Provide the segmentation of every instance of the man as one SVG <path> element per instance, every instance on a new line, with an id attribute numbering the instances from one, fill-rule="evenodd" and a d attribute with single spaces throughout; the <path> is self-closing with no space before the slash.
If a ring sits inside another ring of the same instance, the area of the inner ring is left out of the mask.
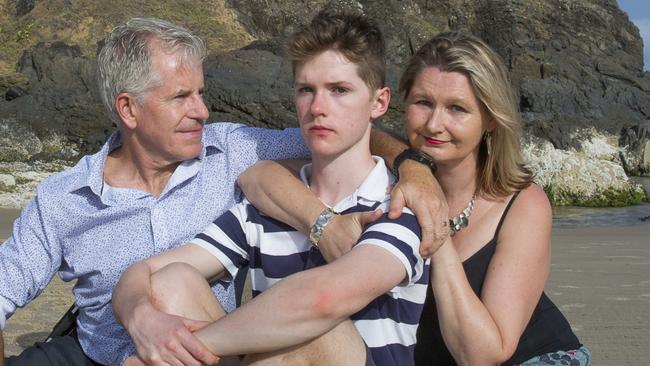
<path id="1" fill-rule="evenodd" d="M 307 27 L 294 36 L 289 48 L 294 68 L 294 97 L 301 130 L 312 155 L 312 162 L 301 170 L 302 180 L 330 208 L 321 214 L 309 238 L 293 229 L 262 214 L 245 200 L 217 219 L 188 244 L 138 263 L 126 271 L 114 293 L 113 304 L 116 316 L 134 338 L 140 358 L 148 364 L 194 364 L 201 357 L 185 347 L 183 340 L 163 339 L 153 330 L 156 323 L 195 320 L 214 322 L 194 332 L 199 340 L 218 356 L 249 354 L 243 363 L 297 365 L 309 364 L 330 365 L 412 365 L 415 334 L 426 289 L 428 267 L 418 253 L 420 230 L 414 215 L 407 210 L 396 221 L 383 217 L 368 225 L 354 249 L 328 265 L 316 246 L 324 227 L 336 212 L 370 211 L 389 208 L 388 189 L 394 181 L 381 158 L 371 156 L 369 146 L 372 121 L 387 112 L 391 92 L 384 85 L 384 46 L 380 31 L 364 16 L 321 12 Z M 202 279 L 235 278 L 241 268 L 251 267 L 253 294 L 261 294 L 225 317 Z"/>
<path id="2" fill-rule="evenodd" d="M 275 131 L 222 123 L 203 126 L 209 113 L 202 99 L 203 87 L 202 62 L 206 54 L 203 42 L 185 29 L 161 20 L 135 18 L 117 27 L 109 37 L 99 55 L 99 84 L 103 101 L 119 128 L 97 154 L 82 158 L 75 167 L 49 178 L 39 186 L 36 198 L 29 203 L 15 223 L 13 234 L 0 248 L 0 327 L 16 308 L 24 306 L 39 294 L 57 272 L 66 281 L 78 281 L 73 289 L 76 304 L 80 309 L 78 320 L 78 340 L 73 337 L 58 338 L 27 350 L 20 357 L 4 359 L 5 365 L 88 365 L 94 363 L 117 365 L 135 351 L 127 334 L 114 320 L 110 304 L 112 290 L 124 269 L 130 264 L 184 243 L 236 202 L 235 180 L 242 171 L 259 159 L 307 158 L 308 154 L 298 130 Z M 213 289 L 227 311 L 235 307 L 234 291 L 223 284 L 214 284 Z"/>

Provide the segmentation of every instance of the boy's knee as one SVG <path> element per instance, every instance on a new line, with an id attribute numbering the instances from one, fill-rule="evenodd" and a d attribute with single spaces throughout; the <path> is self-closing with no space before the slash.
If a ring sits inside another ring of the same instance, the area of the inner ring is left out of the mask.
<path id="1" fill-rule="evenodd" d="M 346 320 L 328 332 L 313 340 L 304 344 L 276 352 L 267 354 L 251 355 L 247 356 L 242 365 L 261 366 L 290 365 L 357 365 L 361 366 L 365 365 L 366 357 L 366 347 L 364 342 L 356 328 L 350 320 Z"/>
<path id="2" fill-rule="evenodd" d="M 151 276 L 151 295 L 152 303 L 161 311 L 174 314 L 178 311 L 177 307 L 184 305 L 187 300 L 207 291 L 213 296 L 209 286 L 206 280 L 199 271 L 189 264 L 183 263 L 172 263 L 162 268 Z"/>

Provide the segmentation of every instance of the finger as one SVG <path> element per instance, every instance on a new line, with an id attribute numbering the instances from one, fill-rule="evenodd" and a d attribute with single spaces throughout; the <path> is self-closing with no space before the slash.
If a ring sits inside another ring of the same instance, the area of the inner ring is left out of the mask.
<path id="1" fill-rule="evenodd" d="M 168 355 L 167 361 L 170 365 L 177 366 L 201 366 L 203 361 L 199 360 L 189 353 L 186 349 L 182 347 L 178 347 L 173 355 Z"/>
<path id="2" fill-rule="evenodd" d="M 380 209 L 372 211 L 359 213 L 358 218 L 360 224 L 362 228 L 362 230 L 366 226 L 379 218 L 383 213 Z"/>
<path id="3" fill-rule="evenodd" d="M 181 319 L 183 323 L 190 332 L 195 332 L 210 324 L 211 324 L 211 322 L 205 321 L 201 321 L 184 318 Z"/>
<path id="4" fill-rule="evenodd" d="M 435 236 L 433 224 L 433 218 L 431 215 L 429 210 L 425 208 L 424 209 L 415 207 L 414 209 L 414 213 L 419 224 L 422 232 L 420 247 L 419 251 L 422 256 L 428 256 L 432 254 Z"/>
<path id="5" fill-rule="evenodd" d="M 145 364 L 139 357 L 135 356 L 131 356 L 124 362 L 123 366 L 146 366 Z"/>
<path id="6" fill-rule="evenodd" d="M 184 334 L 181 338 L 181 344 L 183 347 L 183 351 L 189 352 L 191 358 L 197 360 L 201 361 L 203 364 L 210 365 L 217 363 L 220 359 L 210 351 L 197 337 L 190 333 L 191 334 Z"/>
<path id="7" fill-rule="evenodd" d="M 397 187 L 391 191 L 391 199 L 388 217 L 391 219 L 397 219 L 401 214 L 406 202 L 404 195 L 400 188 Z"/>

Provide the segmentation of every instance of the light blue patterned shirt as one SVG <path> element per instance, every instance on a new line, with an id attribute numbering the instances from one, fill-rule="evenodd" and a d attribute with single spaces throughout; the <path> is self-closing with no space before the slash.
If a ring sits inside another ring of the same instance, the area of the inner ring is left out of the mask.
<path id="1" fill-rule="evenodd" d="M 115 133 L 98 153 L 82 158 L 76 166 L 49 178 L 39 185 L 36 198 L 29 203 L 14 224 L 13 234 L 0 248 L 0 326 L 19 307 L 23 306 L 40 294 L 57 272 L 64 281 L 77 281 L 73 291 L 80 313 L 78 319 L 78 336 L 85 353 L 97 362 L 108 365 L 120 365 L 127 355 L 135 352 L 128 334 L 114 319 L 111 306 L 111 292 L 125 269 L 131 264 L 189 241 L 241 198 L 236 189 L 235 180 L 240 173 L 260 159 L 278 159 L 307 158 L 309 154 L 298 129 L 272 130 L 247 127 L 239 124 L 216 123 L 205 126 L 202 152 L 198 158 L 184 162 L 176 168 L 159 198 L 138 190 L 117 188 L 102 189 L 104 164 L 108 153 L 120 145 L 119 133 Z M 213 288 L 228 311 L 235 307 L 234 289 L 217 283 Z"/>

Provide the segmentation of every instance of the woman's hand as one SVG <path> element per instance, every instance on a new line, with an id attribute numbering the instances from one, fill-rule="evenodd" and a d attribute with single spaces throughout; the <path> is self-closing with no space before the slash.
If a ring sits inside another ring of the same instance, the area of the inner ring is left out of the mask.
<path id="1" fill-rule="evenodd" d="M 430 257 L 445 241 L 449 235 L 448 218 L 448 207 L 443 191 L 429 168 L 422 164 L 411 160 L 406 160 L 401 164 L 399 173 L 400 179 L 391 192 L 391 202 L 389 214 L 389 218 L 393 219 L 400 216 L 405 206 L 411 209 L 415 215 L 422 230 L 420 253 L 423 257 Z"/>

